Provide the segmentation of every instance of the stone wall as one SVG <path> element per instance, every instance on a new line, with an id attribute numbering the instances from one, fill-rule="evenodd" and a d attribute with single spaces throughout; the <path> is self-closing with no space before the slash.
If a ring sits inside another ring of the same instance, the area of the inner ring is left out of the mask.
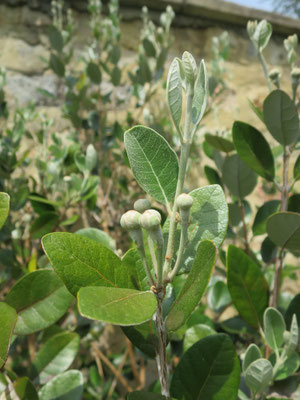
<path id="1" fill-rule="evenodd" d="M 252 45 L 247 37 L 245 25 L 248 18 L 267 18 L 274 23 L 275 33 L 265 53 L 266 58 L 271 66 L 279 66 L 283 72 L 283 87 L 288 87 L 289 83 L 285 52 L 281 43 L 287 35 L 299 30 L 298 21 L 267 13 L 255 12 L 240 6 L 231 6 L 219 0 L 211 2 L 204 0 L 162 0 L 158 1 L 150 0 L 125 0 L 121 2 L 123 62 L 129 64 L 138 45 L 138 37 L 141 24 L 139 19 L 141 4 L 148 4 L 152 18 L 157 21 L 160 12 L 170 2 L 178 14 L 172 29 L 174 39 L 169 58 L 181 55 L 184 50 L 188 50 L 198 58 L 205 58 L 208 63 L 211 55 L 211 43 L 212 37 L 219 34 L 226 28 L 229 32 L 231 45 L 230 58 L 227 64 L 227 79 L 230 89 L 225 93 L 219 108 L 223 111 L 210 116 L 206 122 L 213 126 L 230 128 L 234 117 L 250 122 L 257 123 L 256 117 L 249 111 L 248 98 L 257 102 L 261 101 L 267 92 L 263 74 L 259 65 Z M 58 81 L 41 59 L 49 57 L 48 42 L 46 33 L 50 22 L 50 0 L 3 0 L 0 4 L 0 66 L 7 68 L 7 92 L 10 104 L 14 106 L 22 105 L 31 100 L 37 102 L 41 110 L 47 109 L 48 114 L 56 116 L 57 108 L 51 104 L 36 90 L 40 87 L 46 89 L 58 97 Z M 86 1 L 74 0 L 67 2 L 72 7 L 77 25 L 76 41 L 76 50 L 78 54 L 83 49 L 89 35 L 88 18 L 86 11 Z M 56 106 L 60 106 L 58 98 Z M 240 12 L 240 18 L 236 17 Z"/>

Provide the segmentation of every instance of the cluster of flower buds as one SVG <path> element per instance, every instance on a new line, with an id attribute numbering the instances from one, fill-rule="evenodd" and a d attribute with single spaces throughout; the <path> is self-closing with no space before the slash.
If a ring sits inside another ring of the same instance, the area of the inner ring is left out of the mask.
<path id="1" fill-rule="evenodd" d="M 296 59 L 296 50 L 298 43 L 298 38 L 297 34 L 292 35 L 288 36 L 288 38 L 284 40 L 284 46 L 288 54 L 288 61 L 291 66 L 292 67 L 293 67 Z"/>
<path id="2" fill-rule="evenodd" d="M 179 195 L 176 200 L 178 208 L 179 208 L 181 223 L 183 225 L 187 225 L 189 224 L 190 210 L 193 204 L 193 197 L 188 194 L 183 193 Z"/>
<path id="3" fill-rule="evenodd" d="M 296 91 L 298 86 L 300 82 L 300 68 L 298 67 L 296 67 L 292 69 L 291 74 L 292 84 L 294 91 Z"/>
<path id="4" fill-rule="evenodd" d="M 132 239 L 136 242 L 137 246 L 143 246 L 143 239 L 142 228 L 145 229 L 153 241 L 159 247 L 163 247 L 163 236 L 160 224 L 161 224 L 161 216 L 159 212 L 153 209 L 150 209 L 151 205 L 148 199 L 138 199 L 134 204 L 134 209 L 127 212 L 122 216 L 120 221 L 122 228 L 127 229 Z"/>

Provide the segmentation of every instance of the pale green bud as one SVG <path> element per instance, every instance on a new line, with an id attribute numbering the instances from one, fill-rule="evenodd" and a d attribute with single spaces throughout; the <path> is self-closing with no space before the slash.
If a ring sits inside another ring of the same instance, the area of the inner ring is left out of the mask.
<path id="1" fill-rule="evenodd" d="M 193 203 L 193 197 L 188 194 L 184 193 L 182 193 L 177 197 L 176 201 L 179 208 L 180 209 L 184 210 L 188 210 L 192 207 Z"/>
<path id="2" fill-rule="evenodd" d="M 151 204 L 149 200 L 144 198 L 142 199 L 138 199 L 134 204 L 134 209 L 140 213 L 142 213 L 149 209 L 151 206 Z"/>
<path id="3" fill-rule="evenodd" d="M 160 226 L 161 220 L 161 216 L 159 212 L 153 209 L 148 209 L 150 210 L 146 210 L 141 216 L 140 221 L 142 227 L 146 230 L 153 230 Z"/>
<path id="4" fill-rule="evenodd" d="M 247 31 L 250 39 L 252 39 L 253 36 L 256 30 L 257 26 L 257 21 L 248 21 L 247 26 Z"/>
<path id="5" fill-rule="evenodd" d="M 191 84 L 192 88 L 193 87 L 197 77 L 197 67 L 196 62 L 193 56 L 189 52 L 185 51 L 183 54 L 182 59 L 182 63 L 185 75 L 187 82 Z"/>
<path id="6" fill-rule="evenodd" d="M 122 228 L 126 229 L 129 231 L 133 230 L 137 230 L 141 228 L 140 222 L 141 214 L 138 212 L 134 210 L 131 210 L 122 215 L 120 222 Z"/>
<path id="7" fill-rule="evenodd" d="M 281 73 L 280 72 L 277 68 L 275 68 L 271 70 L 268 75 L 273 84 L 278 88 L 279 88 L 280 84 Z"/>

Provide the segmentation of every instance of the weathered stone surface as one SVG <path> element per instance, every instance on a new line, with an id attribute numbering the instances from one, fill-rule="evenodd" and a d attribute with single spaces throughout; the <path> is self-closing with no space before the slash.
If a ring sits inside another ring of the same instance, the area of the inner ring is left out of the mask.
<path id="1" fill-rule="evenodd" d="M 20 74 L 9 73 L 7 77 L 7 83 L 5 87 L 7 93 L 9 97 L 13 98 L 15 103 L 19 106 L 23 106 L 29 102 L 34 102 L 38 105 L 53 105 L 56 101 L 45 96 L 38 91 L 38 89 L 42 89 L 46 90 L 50 93 L 56 98 L 58 94 L 58 80 L 55 75 L 51 74 L 44 75 L 40 76 L 28 76 Z"/>
<path id="2" fill-rule="evenodd" d="M 46 65 L 41 59 L 41 57 L 48 58 L 48 52 L 42 45 L 31 46 L 22 40 L 8 37 L 1 37 L 0 40 L 0 65 L 6 68 L 17 72 L 21 72 L 28 75 L 34 75 L 41 74 L 46 69 Z"/>

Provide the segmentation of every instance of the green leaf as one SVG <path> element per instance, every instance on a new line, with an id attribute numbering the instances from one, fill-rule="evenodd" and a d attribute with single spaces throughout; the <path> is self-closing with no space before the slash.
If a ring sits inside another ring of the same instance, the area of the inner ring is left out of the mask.
<path id="1" fill-rule="evenodd" d="M 176 368 L 172 379 L 170 392 L 175 398 L 189 400 L 201 399 L 206 400 L 212 400 L 237 399 L 237 395 L 240 381 L 240 367 L 238 358 L 231 340 L 227 335 L 221 334 L 216 335 L 211 335 L 204 338 L 190 347 L 184 355 Z"/>
<path id="2" fill-rule="evenodd" d="M 211 166 L 205 166 L 204 168 L 204 172 L 209 183 L 211 185 L 217 184 L 221 186 L 222 188 L 222 184 L 221 179 L 218 173 L 215 169 L 210 167 Z"/>
<path id="3" fill-rule="evenodd" d="M 150 57 L 155 57 L 156 55 L 156 50 L 154 45 L 149 39 L 145 38 L 142 43 L 143 43 L 143 47 L 147 56 Z"/>
<path id="4" fill-rule="evenodd" d="M 39 400 L 82 400 L 83 386 L 84 382 L 82 372 L 75 370 L 70 370 L 65 372 L 58 375 L 41 388 L 39 392 Z"/>
<path id="5" fill-rule="evenodd" d="M 138 76 L 140 84 L 143 85 L 148 82 L 151 82 L 152 78 L 152 74 L 151 71 L 147 57 L 143 54 L 140 54 L 139 57 L 139 65 Z"/>
<path id="6" fill-rule="evenodd" d="M 149 290 L 149 285 L 147 276 L 141 259 L 137 250 L 138 249 L 129 249 L 125 254 L 122 259 L 122 268 L 127 270 L 130 277 L 130 280 L 132 284 L 134 289 L 144 291 Z"/>
<path id="7" fill-rule="evenodd" d="M 300 212 L 300 193 L 296 193 L 292 195 L 291 195 L 288 200 L 288 211 L 295 212 L 299 214 Z"/>
<path id="8" fill-rule="evenodd" d="M 194 57 L 189 52 L 185 51 L 183 54 L 182 59 L 182 63 L 184 71 L 184 74 L 187 81 L 188 82 L 194 87 L 194 83 L 196 79 L 197 75 L 197 66 Z"/>
<path id="9" fill-rule="evenodd" d="M 242 199 L 251 193 L 255 187 L 257 182 L 257 177 L 255 173 L 247 166 L 237 154 L 226 157 L 222 168 L 223 181 L 233 195 L 238 197 L 238 198 Z"/>
<path id="10" fill-rule="evenodd" d="M 265 20 L 263 20 L 258 23 L 255 32 L 253 36 L 253 40 L 256 44 L 259 50 L 263 50 L 267 45 L 269 41 L 272 34 L 272 25 L 268 22 Z"/>
<path id="11" fill-rule="evenodd" d="M 293 352 L 290 356 L 285 359 L 285 360 L 279 367 L 275 374 L 274 378 L 276 381 L 285 379 L 292 375 L 299 369 L 300 365 L 300 359 L 299 355 L 295 352 Z M 275 358 L 272 353 L 271 357 L 272 356 Z"/>
<path id="12" fill-rule="evenodd" d="M 242 205 L 238 202 L 233 202 L 235 203 L 230 203 L 228 204 L 229 214 L 229 223 L 231 227 L 239 226 L 242 222 L 242 214 L 241 207 Z M 249 202 L 245 200 L 242 201 L 244 207 L 244 211 L 246 220 L 247 223 L 247 218 L 250 213 L 251 215 L 251 210 Z"/>
<path id="13" fill-rule="evenodd" d="M 90 286 L 103 286 L 112 287 L 135 288 L 130 275 L 126 268 L 122 268 L 121 260 L 111 250 L 99 243 L 91 239 L 75 234 L 62 232 L 49 234 L 43 237 L 42 244 L 45 252 L 54 269 L 63 281 L 70 292 L 75 296 L 77 292 L 81 287 Z"/>
<path id="14" fill-rule="evenodd" d="M 244 374 L 246 385 L 255 393 L 261 392 L 263 390 L 269 385 L 270 385 L 273 377 L 273 371 L 272 364 L 266 359 L 261 358 L 251 363 Z"/>
<path id="15" fill-rule="evenodd" d="M 63 332 L 51 337 L 42 347 L 35 357 L 33 362 L 32 375 L 35 377 L 39 376 L 36 380 L 40 385 L 45 383 L 58 374 L 64 372 L 72 363 L 79 349 L 80 339 L 77 333 Z"/>
<path id="16" fill-rule="evenodd" d="M 116 245 L 115 240 L 112 239 L 108 234 L 101 230 L 96 228 L 84 228 L 77 230 L 75 233 L 80 235 L 91 239 L 97 242 L 114 251 L 116 250 Z"/>
<path id="17" fill-rule="evenodd" d="M 51 47 L 55 50 L 60 53 L 64 47 L 63 38 L 60 31 L 54 26 L 52 24 L 49 29 L 48 36 L 50 43 Z"/>
<path id="18" fill-rule="evenodd" d="M 245 372 L 249 365 L 256 360 L 261 358 L 262 356 L 262 355 L 257 345 L 253 343 L 247 348 L 247 349 L 243 362 L 242 366 L 243 372 Z"/>
<path id="19" fill-rule="evenodd" d="M 241 159 L 252 169 L 258 174 L 268 180 L 273 181 L 275 174 L 274 158 L 270 146 L 261 133 L 255 128 L 248 124 L 239 121 L 235 121 L 232 130 L 232 135 L 235 148 Z"/>
<path id="20" fill-rule="evenodd" d="M 231 298 L 227 286 L 223 281 L 219 280 L 209 288 L 207 296 L 207 303 L 210 308 L 215 312 L 218 313 L 231 302 Z"/>
<path id="21" fill-rule="evenodd" d="M 49 64 L 50 68 L 54 71 L 54 73 L 60 77 L 64 77 L 65 73 L 65 67 L 63 63 L 60 58 L 56 55 L 52 53 L 51 54 Z"/>
<path id="22" fill-rule="evenodd" d="M 177 59 L 174 59 L 170 67 L 167 80 L 167 99 L 171 117 L 174 124 L 177 130 L 180 131 L 180 123 L 182 111 L 182 84 L 180 74 L 179 64 Z"/>
<path id="23" fill-rule="evenodd" d="M 234 146 L 232 142 L 229 140 L 217 135 L 213 135 L 208 133 L 206 134 L 205 135 L 205 139 L 208 144 L 214 148 L 218 150 L 223 152 L 228 153 L 234 150 Z"/>
<path id="24" fill-rule="evenodd" d="M 254 236 L 261 235 L 266 233 L 266 225 L 268 217 L 276 212 L 280 209 L 280 204 L 281 204 L 280 200 L 272 200 L 265 202 L 258 210 L 254 220 L 252 228 L 253 234 Z"/>
<path id="25" fill-rule="evenodd" d="M 8 216 L 9 210 L 10 198 L 8 194 L 6 193 L 0 192 L 0 229 L 1 229 L 5 222 Z"/>
<path id="26" fill-rule="evenodd" d="M 100 69 L 98 65 L 92 62 L 89 62 L 88 66 L 87 64 L 87 69 L 86 71 L 89 78 L 92 82 L 96 84 L 100 84 L 101 83 L 101 79 L 102 77 Z"/>
<path id="27" fill-rule="evenodd" d="M 176 189 L 178 173 L 178 161 L 175 153 L 164 138 L 152 129 L 142 126 L 135 126 L 126 132 L 124 137 L 125 145 L 131 167 L 136 179 L 141 187 L 154 199 L 160 202 L 165 203 L 174 199 Z"/>
<path id="28" fill-rule="evenodd" d="M 207 239 L 212 240 L 218 248 L 222 243 L 226 234 L 228 223 L 228 209 L 224 193 L 222 189 L 219 185 L 211 185 L 196 189 L 189 193 L 193 197 L 194 201 L 190 211 L 190 222 L 188 230 L 188 242 L 186 246 L 182 261 L 182 270 L 189 271 L 192 267 L 198 245 L 202 240 Z M 180 227 L 177 227 L 175 239 L 175 248 L 179 248 L 180 234 Z M 167 234 L 169 227 L 169 220 L 168 218 L 164 226 L 164 233 Z"/>
<path id="29" fill-rule="evenodd" d="M 294 180 L 296 181 L 300 180 L 300 153 L 299 156 L 298 156 L 294 165 L 293 174 Z"/>
<path id="30" fill-rule="evenodd" d="M 274 308 L 270 307 L 265 310 L 264 317 L 264 331 L 266 340 L 268 344 L 271 349 L 276 350 L 282 346 L 284 338 L 284 332 L 286 328 L 285 322 L 283 318 L 281 313 Z"/>
<path id="31" fill-rule="evenodd" d="M 278 246 L 283 249 L 298 251 L 300 250 L 300 214 L 291 212 L 279 212 L 270 216 L 267 221 L 267 232 L 270 239 Z"/>
<path id="32" fill-rule="evenodd" d="M 216 334 L 216 331 L 209 326 L 204 324 L 197 324 L 188 329 L 185 333 L 184 341 L 183 346 L 184 352 L 185 352 L 193 345 L 200 340 L 207 336 Z"/>
<path id="33" fill-rule="evenodd" d="M 300 326 L 300 293 L 298 293 L 293 299 L 289 305 L 289 306 L 285 314 L 285 318 L 286 324 L 288 327 L 291 326 L 293 316 L 295 313 L 297 320 L 299 328 Z"/>
<path id="34" fill-rule="evenodd" d="M 192 267 L 184 284 L 176 298 L 166 319 L 166 327 L 168 331 L 174 331 L 180 328 L 187 320 L 201 299 L 207 287 L 215 263 L 217 250 L 215 244 L 209 240 L 203 240 L 199 245 L 197 249 L 195 258 Z"/>
<path id="35" fill-rule="evenodd" d="M 9 350 L 11 339 L 13 332 L 17 319 L 17 315 L 16 310 L 5 303 L 0 301 L 0 369 L 3 367 L 6 361 Z"/>
<path id="36" fill-rule="evenodd" d="M 15 309 L 18 314 L 17 322 L 14 330 L 14 334 L 21 335 L 26 335 L 43 329 L 51 325 L 63 316 L 69 307 L 72 301 L 72 297 L 63 284 L 61 280 L 54 271 L 45 269 L 43 270 L 38 270 L 26 275 L 18 281 L 11 289 L 4 301 Z"/>
<path id="37" fill-rule="evenodd" d="M 119 67 L 115 66 L 112 71 L 111 76 L 111 80 L 114 86 L 118 86 L 120 84 L 121 78 L 121 71 Z"/>
<path id="38" fill-rule="evenodd" d="M 260 251 L 262 259 L 265 263 L 268 263 L 275 262 L 275 261 L 277 254 L 277 248 L 275 244 L 270 240 L 268 236 L 266 236 L 262 243 Z"/>
<path id="39" fill-rule="evenodd" d="M 59 215 L 57 213 L 53 212 L 49 211 L 51 212 L 46 212 L 41 215 L 37 218 L 34 221 L 30 228 L 31 237 L 34 239 L 39 239 L 43 236 L 51 231 L 57 223 L 59 219 Z"/>
<path id="40" fill-rule="evenodd" d="M 122 326 L 138 325 L 151 319 L 157 307 L 157 302 L 154 294 L 150 291 L 143 292 L 130 289 L 123 289 L 108 287 L 84 287 L 79 290 L 78 295 L 78 308 L 81 315 L 88 318 Z"/>
<path id="41" fill-rule="evenodd" d="M 156 356 L 155 348 L 157 347 L 157 338 L 155 325 L 153 321 L 148 321 L 142 324 L 134 326 L 123 326 L 122 329 L 124 333 L 133 344 L 135 346 L 146 355 L 151 358 L 155 358 Z"/>
<path id="42" fill-rule="evenodd" d="M 109 59 L 112 63 L 116 65 L 119 61 L 121 56 L 121 50 L 120 48 L 116 43 L 112 48 L 109 54 Z"/>
<path id="43" fill-rule="evenodd" d="M 263 318 L 263 314 L 268 304 L 268 285 L 263 273 L 257 264 L 240 249 L 232 245 L 229 245 L 227 256 L 227 280 L 228 288 L 232 298 L 233 303 L 241 316 L 250 326 L 258 327 Z"/>
<path id="44" fill-rule="evenodd" d="M 285 146 L 292 144 L 299 138 L 299 119 L 297 109 L 294 103 L 286 93 L 280 90 L 273 90 L 265 100 L 263 106 L 264 120 L 267 127 L 272 136 L 281 144 Z"/>
<path id="45" fill-rule="evenodd" d="M 27 377 L 21 377 L 23 378 L 19 378 L 10 386 L 8 388 L 5 392 L 4 397 L 1 396 L 1 399 L 8 400 L 12 399 L 21 400 L 39 400 L 38 394 L 35 388 L 31 382 Z"/>
<path id="46" fill-rule="evenodd" d="M 156 393 L 145 392 L 139 391 L 135 391 L 128 394 L 126 399 L 129 400 L 166 400 L 166 397 Z"/>
<path id="47" fill-rule="evenodd" d="M 208 89 L 208 84 L 206 68 L 204 60 L 202 60 L 200 64 L 200 69 L 198 77 L 195 83 L 193 100 L 192 101 L 192 121 L 196 127 L 199 124 L 204 114 L 207 105 Z"/>
<path id="48" fill-rule="evenodd" d="M 255 104 L 249 99 L 248 98 L 248 102 L 251 108 L 257 116 L 261 121 L 262 122 L 264 123 L 264 118 L 263 113 L 259 107 L 255 106 Z"/>
<path id="49" fill-rule="evenodd" d="M 92 144 L 89 144 L 87 148 L 85 160 L 86 169 L 89 171 L 91 171 L 96 167 L 97 163 L 97 152 L 95 148 Z"/>
<path id="50" fill-rule="evenodd" d="M 287 347 L 286 352 L 288 356 L 292 354 L 297 348 L 299 339 L 299 331 L 298 327 L 297 318 L 296 314 L 293 314 L 290 330 L 289 338 Z"/>

